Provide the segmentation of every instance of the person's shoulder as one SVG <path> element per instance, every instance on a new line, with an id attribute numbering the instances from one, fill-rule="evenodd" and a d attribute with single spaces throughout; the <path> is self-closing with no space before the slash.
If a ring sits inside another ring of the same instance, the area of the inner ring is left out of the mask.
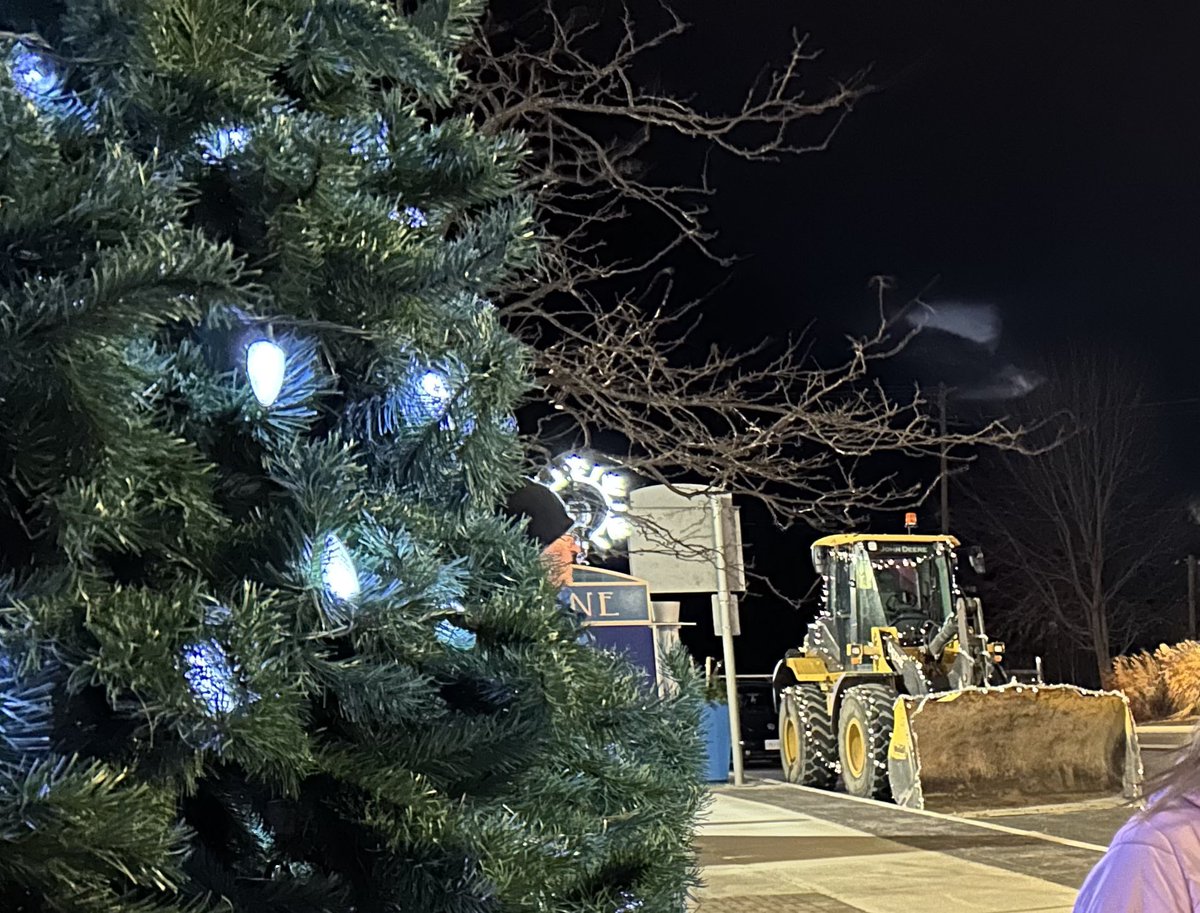
<path id="1" fill-rule="evenodd" d="M 1195 868 L 1200 858 L 1200 808 L 1187 803 L 1152 805 L 1149 811 L 1134 815 L 1115 836 L 1110 846 L 1089 874 L 1080 890 L 1073 913 L 1142 913 L 1193 910 L 1193 886 L 1200 882 Z"/>
<path id="2" fill-rule="evenodd" d="M 1118 832 L 1113 839 L 1111 846 L 1143 845 L 1175 853 L 1185 846 L 1189 852 L 1200 850 L 1200 805 L 1194 800 L 1181 800 L 1169 803 L 1152 804 L 1148 810 L 1134 815 Z"/>

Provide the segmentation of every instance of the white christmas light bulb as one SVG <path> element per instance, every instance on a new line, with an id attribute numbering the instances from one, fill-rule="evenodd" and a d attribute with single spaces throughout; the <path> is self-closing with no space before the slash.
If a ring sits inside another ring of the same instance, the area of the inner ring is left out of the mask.
<path id="1" fill-rule="evenodd" d="M 247 349 L 246 367 L 252 391 L 260 404 L 265 407 L 271 406 L 279 396 L 283 385 L 286 363 L 286 355 L 283 349 L 273 342 L 264 339 L 253 342 Z"/>
<path id="2" fill-rule="evenodd" d="M 571 455 L 564 460 L 564 464 L 572 478 L 579 480 L 586 479 L 592 468 L 592 464 L 584 458 L 578 455 Z"/>
<path id="3" fill-rule="evenodd" d="M 360 590 L 358 575 L 349 552 L 339 538 L 333 534 L 329 534 L 326 538 L 322 555 L 322 575 L 325 588 L 329 594 L 340 600 L 347 601 L 357 596 Z"/>
<path id="4" fill-rule="evenodd" d="M 431 370 L 425 373 L 421 379 L 421 386 L 426 395 L 436 402 L 443 403 L 450 399 L 451 394 L 447 386 L 445 378 L 437 372 Z"/>
<path id="5" fill-rule="evenodd" d="M 198 138 L 203 158 L 209 165 L 219 165 L 230 156 L 242 152 L 248 146 L 251 136 L 249 128 L 239 124 L 222 124 L 215 127 L 208 133 Z"/>
<path id="6" fill-rule="evenodd" d="M 57 100 L 61 95 L 61 79 L 52 62 L 45 54 L 17 42 L 9 53 L 10 76 L 17 91 L 34 103 Z"/>
<path id="7" fill-rule="evenodd" d="M 187 645 L 183 650 L 184 674 L 194 695 L 212 717 L 232 713 L 238 706 L 236 675 L 222 645 L 216 639 Z"/>
<path id="8" fill-rule="evenodd" d="M 441 620 L 435 628 L 435 637 L 444 644 L 458 650 L 468 651 L 474 648 L 478 639 L 475 633 L 457 626 L 447 620 Z"/>

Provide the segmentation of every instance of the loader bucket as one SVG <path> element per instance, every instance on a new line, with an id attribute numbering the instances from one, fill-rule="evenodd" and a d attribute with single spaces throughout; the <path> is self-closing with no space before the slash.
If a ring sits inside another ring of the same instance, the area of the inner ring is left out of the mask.
<path id="1" fill-rule="evenodd" d="M 894 726 L 889 751 L 889 774 L 894 800 L 904 807 L 958 811 L 1042 804 L 1121 795 L 1132 800 L 1140 795 L 1142 780 L 1140 752 L 1127 702 L 1121 693 L 1091 691 L 1067 685 L 1010 685 L 993 688 L 973 688 L 921 697 L 900 696 L 896 701 Z"/>

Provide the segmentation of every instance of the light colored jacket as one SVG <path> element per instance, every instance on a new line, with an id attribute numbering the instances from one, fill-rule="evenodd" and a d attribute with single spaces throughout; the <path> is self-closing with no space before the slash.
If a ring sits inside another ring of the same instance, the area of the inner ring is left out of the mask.
<path id="1" fill-rule="evenodd" d="M 1075 913 L 1200 913 L 1200 799 L 1151 810 L 1148 814 L 1135 816 L 1115 836 L 1109 849 L 1086 879 L 1074 907 Z"/>

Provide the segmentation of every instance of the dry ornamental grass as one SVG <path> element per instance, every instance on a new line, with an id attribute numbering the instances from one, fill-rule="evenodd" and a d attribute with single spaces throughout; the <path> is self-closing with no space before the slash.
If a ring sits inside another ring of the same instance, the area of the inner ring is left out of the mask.
<path id="1" fill-rule="evenodd" d="M 1161 645 L 1154 653 L 1162 670 L 1172 715 L 1190 716 L 1195 714 L 1200 707 L 1200 644 L 1195 641 L 1184 641 L 1173 646 Z"/>
<path id="2" fill-rule="evenodd" d="M 1194 715 L 1200 712 L 1200 643 L 1192 640 L 1172 645 L 1162 644 L 1152 653 L 1146 651 L 1114 659 L 1112 672 L 1107 686 L 1125 693 L 1133 716 L 1139 722 Z"/>
<path id="3" fill-rule="evenodd" d="M 1171 703 L 1161 666 L 1154 655 L 1144 651 L 1134 655 L 1116 657 L 1113 661 L 1113 669 L 1110 680 L 1105 686 L 1125 693 L 1135 720 L 1144 721 L 1163 718 L 1171 714 Z"/>

